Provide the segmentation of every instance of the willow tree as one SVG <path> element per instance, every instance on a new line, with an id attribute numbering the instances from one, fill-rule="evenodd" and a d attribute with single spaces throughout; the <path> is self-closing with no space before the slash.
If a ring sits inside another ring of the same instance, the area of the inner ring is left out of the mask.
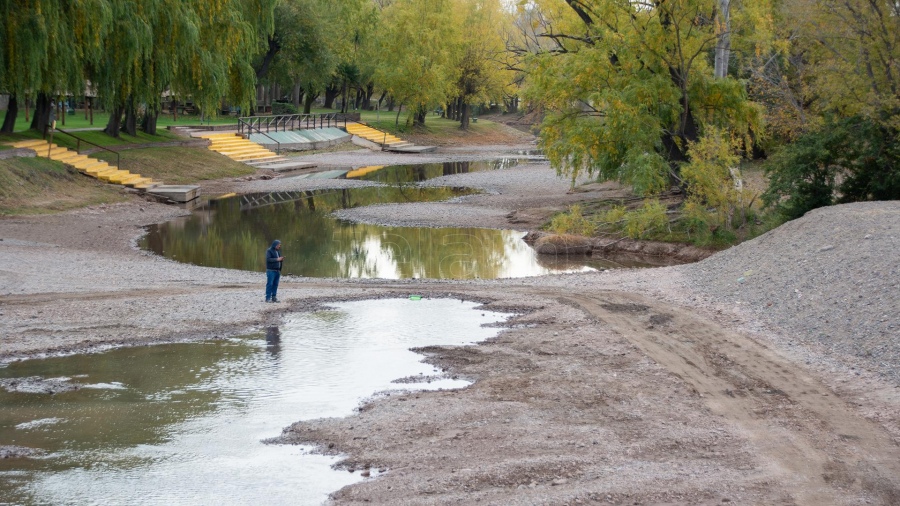
<path id="1" fill-rule="evenodd" d="M 219 104 L 222 99 L 246 109 L 255 102 L 256 72 L 252 63 L 263 48 L 259 42 L 266 39 L 274 30 L 274 9 L 279 0 L 218 0 L 214 2 L 198 2 L 192 3 L 198 18 L 197 32 L 198 46 L 180 49 L 179 63 L 171 86 L 172 90 L 183 96 L 190 96 L 204 114 L 215 116 Z"/>
<path id="2" fill-rule="evenodd" d="M 743 83 L 728 77 L 716 79 L 711 61 L 718 35 L 715 20 L 716 0 L 661 0 L 651 3 L 622 0 L 566 0 L 567 10 L 560 11 L 559 1 L 538 1 L 539 6 L 549 5 L 539 36 L 552 43 L 528 60 L 527 97 L 546 111 L 541 131 L 541 144 L 555 169 L 575 177 L 583 173 L 632 185 L 639 194 L 658 193 L 674 181 L 681 185 L 680 166 L 690 161 L 689 150 L 709 125 L 726 130 L 731 135 L 746 138 L 759 123 L 758 109 L 748 101 Z"/>
<path id="3" fill-rule="evenodd" d="M 402 105 L 408 105 L 409 118 L 415 124 L 423 124 L 428 106 L 445 103 L 452 94 L 457 75 L 452 49 L 457 38 L 461 36 L 460 27 L 446 21 L 453 18 L 454 0 L 434 0 L 426 3 L 413 0 L 397 0 L 384 8 L 378 43 L 381 50 L 375 75 L 378 82 Z M 398 109 L 397 122 L 401 113 Z"/>
<path id="4" fill-rule="evenodd" d="M 136 132 L 136 108 L 143 103 L 153 119 L 145 121 L 150 130 L 154 129 L 161 94 L 167 88 L 181 96 L 190 96 L 196 105 L 207 114 L 215 115 L 218 103 L 224 97 L 232 102 L 246 106 L 254 99 L 255 73 L 251 63 L 259 48 L 260 34 L 272 31 L 274 0 L 186 2 L 182 0 L 110 0 L 113 14 L 112 27 L 104 43 L 104 56 L 96 65 L 89 68 L 89 79 L 111 115 L 105 132 L 116 137 L 122 129 L 122 114 L 126 115 L 125 130 L 133 136 Z"/>
<path id="5" fill-rule="evenodd" d="M 36 108 L 31 127 L 39 131 L 44 131 L 49 121 L 52 97 L 62 93 L 80 93 L 84 88 L 84 64 L 99 59 L 102 48 L 101 41 L 110 21 L 110 10 L 107 0 L 86 0 L 78 2 L 60 2 L 53 0 L 0 0 L 0 13 L 3 17 L 0 30 L 0 88 L 11 96 L 1 132 L 11 134 L 17 117 L 19 100 L 29 94 L 35 98 Z"/>

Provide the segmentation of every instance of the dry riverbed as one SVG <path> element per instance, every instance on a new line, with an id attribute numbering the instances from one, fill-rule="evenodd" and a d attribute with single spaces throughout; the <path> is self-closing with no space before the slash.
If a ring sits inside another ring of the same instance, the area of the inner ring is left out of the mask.
<path id="1" fill-rule="evenodd" d="M 132 202 L 55 215 L 0 219 L 0 360 L 6 361 L 64 352 L 90 352 L 108 347 L 233 335 L 279 322 L 287 312 L 312 309 L 330 301 L 419 294 L 482 301 L 486 308 L 517 313 L 498 337 L 474 347 L 429 347 L 419 351 L 449 375 L 475 381 L 468 389 L 376 396 L 348 418 L 302 421 L 288 427 L 276 442 L 314 444 L 324 453 L 343 454 L 342 469 L 372 469 L 374 477 L 333 494 L 337 504 L 895 504 L 900 503 L 900 335 L 900 202 L 868 203 L 822 209 L 754 240 L 691 265 L 490 281 L 332 280 L 289 277 L 282 280 L 281 306 L 262 303 L 263 274 L 184 265 L 139 251 L 134 245 L 144 226 L 183 214 L 179 209 L 134 198 Z M 448 176 L 426 183 L 481 187 L 485 192 L 450 202 L 379 206 L 341 212 L 348 219 L 398 225 L 534 228 L 553 212 L 594 194 L 569 192 L 569 180 L 557 178 L 546 162 L 533 160 L 510 169 Z M 205 193 L 287 190 L 366 183 L 293 180 L 284 175 L 269 179 L 214 182 L 204 186 Z M 403 162 L 481 159 L 528 149 L 528 145 L 447 149 Z M 361 151 L 306 155 L 322 167 L 395 163 L 391 155 Z"/>

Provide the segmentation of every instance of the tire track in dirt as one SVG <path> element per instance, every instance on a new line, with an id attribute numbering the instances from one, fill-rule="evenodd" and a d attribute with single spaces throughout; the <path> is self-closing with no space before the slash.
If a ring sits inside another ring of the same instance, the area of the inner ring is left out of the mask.
<path id="1" fill-rule="evenodd" d="M 797 503 L 815 505 L 835 503 L 842 490 L 862 491 L 886 504 L 900 504 L 900 490 L 896 482 L 900 472 L 900 449 L 884 429 L 860 416 L 826 386 L 794 364 L 758 343 L 675 306 L 664 305 L 636 294 L 605 292 L 598 296 L 545 293 L 577 306 L 625 337 L 650 357 L 689 384 L 703 399 L 712 412 L 732 422 L 760 451 L 761 456 L 766 459 L 765 472 L 793 489 Z"/>

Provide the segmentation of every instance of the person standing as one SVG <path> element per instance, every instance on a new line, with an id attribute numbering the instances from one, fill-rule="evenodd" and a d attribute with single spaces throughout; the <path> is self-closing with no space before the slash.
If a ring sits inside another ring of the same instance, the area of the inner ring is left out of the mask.
<path id="1" fill-rule="evenodd" d="M 266 287 L 265 302 L 270 302 L 275 303 L 279 302 L 277 298 L 277 293 L 284 257 L 280 254 L 281 246 L 281 241 L 275 239 L 272 244 L 266 251 L 266 266 L 267 282 Z"/>

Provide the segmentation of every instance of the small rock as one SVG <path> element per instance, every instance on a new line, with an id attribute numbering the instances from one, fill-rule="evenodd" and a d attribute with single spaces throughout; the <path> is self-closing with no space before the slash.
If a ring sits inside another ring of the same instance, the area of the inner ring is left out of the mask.
<path id="1" fill-rule="evenodd" d="M 554 486 L 563 485 L 569 482 L 568 481 L 566 478 L 560 478 L 552 481 L 552 485 Z"/>
<path id="2" fill-rule="evenodd" d="M 835 247 L 832 245 L 828 245 L 823 247 L 818 251 L 823 252 L 833 250 Z"/>

